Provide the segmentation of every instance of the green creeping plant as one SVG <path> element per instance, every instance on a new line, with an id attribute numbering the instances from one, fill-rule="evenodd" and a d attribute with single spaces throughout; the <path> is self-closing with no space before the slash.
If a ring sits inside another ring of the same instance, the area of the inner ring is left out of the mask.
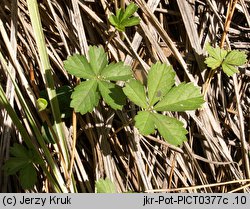
<path id="1" fill-rule="evenodd" d="M 10 154 L 11 156 L 5 164 L 3 168 L 7 173 L 9 175 L 13 175 L 18 172 L 19 174 L 19 178 L 21 186 L 25 189 L 32 189 L 37 181 L 37 171 L 35 167 L 35 164 L 39 164 L 39 159 L 37 159 L 35 154 L 33 150 L 29 150 L 22 145 L 15 143 L 10 149 Z"/>
<path id="2" fill-rule="evenodd" d="M 85 79 L 85 80 L 75 87 L 73 92 L 71 96 L 71 101 L 70 106 L 77 112 L 84 114 L 88 112 L 92 112 L 94 108 L 98 105 L 99 101 L 102 97 L 104 101 L 114 109 L 117 110 L 121 110 L 123 106 L 126 102 L 126 97 L 123 92 L 121 87 L 112 82 L 115 81 L 125 81 L 132 78 L 132 72 L 129 66 L 125 66 L 123 62 L 113 63 L 108 63 L 107 55 L 102 47 L 90 46 L 88 53 L 89 57 L 89 60 L 84 56 L 77 54 L 71 56 L 64 62 L 64 66 L 67 71 L 71 74 L 77 77 Z"/>
<path id="3" fill-rule="evenodd" d="M 153 134 L 156 128 L 165 140 L 174 145 L 179 145 L 186 141 L 186 136 L 187 132 L 183 125 L 184 124 L 177 119 L 158 113 L 162 111 L 181 111 L 194 110 L 200 107 L 204 102 L 203 97 L 200 92 L 200 88 L 190 83 L 182 83 L 178 86 L 174 86 L 175 80 L 174 81 L 175 73 L 171 66 L 158 62 L 152 66 L 149 72 L 148 77 L 147 86 L 142 85 L 139 81 L 133 79 L 127 82 L 123 90 L 126 96 L 133 102 L 141 108 L 135 117 L 135 125 L 141 134 L 148 135 Z"/>
<path id="4" fill-rule="evenodd" d="M 218 47 L 214 48 L 209 44 L 207 44 L 206 47 L 206 49 L 209 55 L 210 56 L 206 58 L 205 62 L 209 68 L 210 67 L 212 69 L 216 69 L 220 67 L 222 67 L 222 69 L 228 76 L 232 76 L 234 73 L 238 73 L 239 72 L 237 68 L 242 65 L 247 61 L 247 54 L 246 56 L 245 52 L 236 50 L 229 51 L 222 49 Z"/>
<path id="5" fill-rule="evenodd" d="M 126 7 L 125 11 L 121 8 L 120 8 L 116 11 L 116 15 L 111 15 L 109 18 L 110 23 L 119 31 L 124 32 L 126 27 L 134 26 L 139 24 L 140 22 L 140 21 L 139 17 L 130 17 L 137 11 L 138 7 L 136 4 L 132 3 L 131 3 Z"/>
<path id="6" fill-rule="evenodd" d="M 175 73 L 171 66 L 158 62 L 151 67 L 148 76 L 147 86 L 143 86 L 140 82 L 132 78 L 132 72 L 129 66 L 125 66 L 122 62 L 108 64 L 107 55 L 102 47 L 91 46 L 89 50 L 89 61 L 85 57 L 77 54 L 69 57 L 64 63 L 65 69 L 71 74 L 84 79 L 79 85 L 75 87 L 71 97 L 71 101 L 70 106 L 82 114 L 93 111 L 101 98 L 115 110 L 121 110 L 127 98 L 140 107 L 141 109 L 135 117 L 135 125 L 138 129 L 140 133 L 146 135 L 153 134 L 156 128 L 165 140 L 174 145 L 180 145 L 186 138 L 187 130 L 183 127 L 183 123 L 176 119 L 159 113 L 163 111 L 181 111 L 194 110 L 200 107 L 204 102 L 203 97 L 200 92 L 200 88 L 190 83 L 182 83 L 177 86 L 174 85 L 175 81 Z M 125 81 L 125 87 L 121 88 L 112 81 Z"/>

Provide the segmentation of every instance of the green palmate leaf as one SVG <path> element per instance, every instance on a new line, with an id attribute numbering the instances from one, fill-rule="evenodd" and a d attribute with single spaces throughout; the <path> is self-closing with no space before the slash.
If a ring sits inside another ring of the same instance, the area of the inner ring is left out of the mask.
<path id="1" fill-rule="evenodd" d="M 37 176 L 37 174 L 34 166 L 33 163 L 38 163 L 39 165 L 39 160 L 35 158 L 35 156 L 33 150 L 28 150 L 22 145 L 15 143 L 13 147 L 10 148 L 10 154 L 15 157 L 10 157 L 3 167 L 8 175 L 12 175 L 18 172 L 19 172 L 19 178 L 21 185 L 24 189 L 32 188 L 36 182 Z"/>
<path id="2" fill-rule="evenodd" d="M 83 56 L 78 54 L 74 54 L 76 55 L 70 56 L 67 58 L 68 59 L 64 61 L 64 68 L 71 74 L 75 76 L 80 78 L 89 79 L 94 78 L 95 74 L 92 69 L 86 58 Z"/>
<path id="3" fill-rule="evenodd" d="M 204 102 L 203 98 L 200 92 L 200 88 L 196 86 L 195 86 L 191 83 L 181 83 L 180 85 L 175 87 L 171 89 L 161 101 L 155 105 L 154 109 L 158 111 L 181 111 L 194 110 L 200 107 Z"/>
<path id="4" fill-rule="evenodd" d="M 141 107 L 146 109 L 148 106 L 146 98 L 146 95 L 144 87 L 139 81 L 132 79 L 130 81 L 126 83 L 126 85 L 123 89 L 124 92 L 127 97 L 133 102 L 137 105 Z"/>
<path id="5" fill-rule="evenodd" d="M 126 98 L 123 92 L 121 87 L 109 82 L 103 81 L 99 81 L 98 84 L 99 90 L 101 94 L 101 95 L 106 103 L 112 107 L 113 109 L 118 110 L 116 109 L 122 110 L 123 105 L 126 103 Z"/>
<path id="6" fill-rule="evenodd" d="M 123 62 L 119 62 L 117 63 L 112 63 L 105 67 L 102 72 L 101 75 L 105 80 L 118 81 L 126 81 L 131 78 L 132 78 L 132 73 L 129 66 L 124 65 L 124 63 Z"/>
<path id="7" fill-rule="evenodd" d="M 219 67 L 222 63 L 227 54 L 227 51 L 218 47 L 214 48 L 208 44 L 207 43 L 206 49 L 209 55 L 210 56 L 206 58 L 205 62 L 209 68 L 215 69 Z"/>
<path id="8" fill-rule="evenodd" d="M 125 27 L 133 26 L 139 24 L 140 22 L 140 21 L 139 17 L 130 17 L 137 11 L 138 7 L 136 4 L 132 3 L 130 3 L 125 10 L 125 11 L 122 9 L 121 8 L 116 11 L 116 15 L 111 15 L 109 18 L 110 23 L 114 26 L 115 26 L 117 30 L 125 32 Z"/>
<path id="9" fill-rule="evenodd" d="M 163 97 L 165 96 L 167 92 L 171 89 L 174 84 L 175 80 L 174 81 L 175 73 L 171 66 L 167 66 L 166 64 L 162 64 L 159 62 L 158 62 L 152 66 L 149 72 L 148 77 L 148 89 L 149 105 L 151 106 L 153 105 L 157 102 Z"/>
<path id="10" fill-rule="evenodd" d="M 92 112 L 94 107 L 96 107 L 100 98 L 100 95 L 98 91 L 97 90 L 97 81 L 95 80 L 89 80 L 79 84 L 77 87 L 75 87 L 74 91 L 71 96 L 72 100 L 70 104 L 71 107 L 75 109 L 76 112 L 81 112 L 79 113 L 84 114 L 88 112 Z"/>
<path id="11" fill-rule="evenodd" d="M 27 150 L 24 146 L 20 144 L 14 143 L 13 147 L 10 147 L 10 154 L 14 157 L 10 157 L 6 163 L 5 162 L 4 168 L 6 171 L 8 175 L 12 175 L 29 164 L 33 162 L 34 156 L 32 150 Z"/>
<path id="12" fill-rule="evenodd" d="M 139 111 L 135 117 L 135 125 L 139 130 L 141 134 L 146 135 L 152 134 L 154 132 L 155 128 L 153 113 L 152 113 L 148 111 Z"/>
<path id="13" fill-rule="evenodd" d="M 22 187 L 22 188 L 27 189 L 32 189 L 37 181 L 37 173 L 35 168 L 33 164 L 30 163 L 20 170 L 19 175 L 20 179 L 20 183 Z"/>
<path id="14" fill-rule="evenodd" d="M 185 128 L 183 127 L 183 123 L 174 118 L 173 118 L 163 115 L 156 113 L 151 113 L 153 114 L 154 122 L 161 135 L 162 135 L 165 140 L 171 144 L 175 145 L 179 145 L 183 143 L 183 142 L 187 140 L 186 136 L 187 132 Z"/>
<path id="15" fill-rule="evenodd" d="M 72 57 L 69 57 L 69 61 L 64 62 L 66 67 L 68 71 L 74 75 L 77 75 L 89 80 L 81 82 L 74 90 L 71 96 L 71 100 L 70 107 L 74 108 L 76 112 L 80 112 L 82 114 L 93 111 L 93 108 L 97 106 L 102 94 L 104 101 L 112 107 L 112 108 L 121 110 L 123 105 L 126 101 L 122 88 L 108 81 L 126 81 L 132 77 L 132 73 L 129 66 L 125 66 L 122 62 L 116 63 L 112 63 L 108 65 L 107 55 L 102 47 L 91 46 L 88 53 L 89 55 L 89 61 L 88 63 L 85 57 L 80 57 L 76 55 Z M 85 78 L 83 74 L 87 69 L 88 75 L 91 71 L 91 76 L 85 76 Z M 78 63 L 81 66 L 79 67 L 74 66 Z M 88 67 L 84 69 L 84 64 Z M 74 61 L 72 66 L 72 60 Z M 68 93 L 66 91 L 62 93 Z"/>
<path id="16" fill-rule="evenodd" d="M 116 190 L 115 185 L 111 180 L 106 178 L 104 181 L 104 179 L 100 179 L 94 183 L 96 184 L 95 185 L 97 193 L 116 193 Z"/>
<path id="17" fill-rule="evenodd" d="M 239 67 L 237 66 L 243 65 L 246 61 L 246 59 L 247 55 L 243 52 L 241 52 L 237 50 L 227 51 L 218 47 L 216 48 L 211 47 L 209 44 L 206 46 L 207 52 L 208 50 L 209 57 L 206 58 L 205 62 L 210 68 L 215 69 L 221 66 L 223 71 L 229 76 L 231 76 L 235 73 L 239 72 L 237 68 Z"/>
<path id="18" fill-rule="evenodd" d="M 235 73 L 237 73 L 239 72 L 237 68 L 239 67 L 237 66 L 243 65 L 247 60 L 247 55 L 243 52 L 241 52 L 237 50 L 233 50 L 229 52 L 228 53 L 222 64 L 222 68 L 225 73 L 229 76 L 231 76 Z"/>
<path id="19" fill-rule="evenodd" d="M 108 65 L 108 62 L 107 55 L 102 47 L 91 46 L 89 49 L 89 62 L 92 69 L 95 74 L 96 75 L 100 74 L 103 69 Z"/>

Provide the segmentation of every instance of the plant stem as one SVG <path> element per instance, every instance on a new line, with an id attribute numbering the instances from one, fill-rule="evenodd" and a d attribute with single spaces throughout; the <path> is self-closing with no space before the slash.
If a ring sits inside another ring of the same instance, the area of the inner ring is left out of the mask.
<path id="1" fill-rule="evenodd" d="M 115 31 L 112 31 L 107 41 L 106 40 L 106 44 L 104 49 L 107 53 L 108 45 L 115 36 L 115 34 L 117 31 L 117 29 L 113 30 Z"/>
<path id="2" fill-rule="evenodd" d="M 59 142 L 58 146 L 61 146 L 62 153 L 63 159 L 64 157 L 66 164 L 66 168 L 69 161 L 69 157 L 67 149 L 67 145 L 65 140 L 63 128 L 63 124 L 61 120 L 61 115 L 57 98 L 54 82 L 48 55 L 46 48 L 44 35 L 42 30 L 42 26 L 39 12 L 38 5 L 36 0 L 27 0 L 28 8 L 28 9 L 30 13 L 31 22 L 34 30 L 34 34 L 36 41 L 38 49 L 38 51 L 41 61 L 41 69 L 46 88 L 50 103 L 54 119 L 54 123 L 57 135 Z M 67 175 L 67 170 L 64 170 L 66 177 Z"/>

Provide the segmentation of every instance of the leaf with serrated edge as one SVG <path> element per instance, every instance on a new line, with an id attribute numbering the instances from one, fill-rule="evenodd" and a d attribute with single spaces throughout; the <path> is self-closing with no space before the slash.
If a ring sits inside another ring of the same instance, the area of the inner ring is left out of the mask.
<path id="1" fill-rule="evenodd" d="M 89 52 L 89 62 L 92 69 L 95 74 L 97 75 L 101 74 L 101 72 L 108 64 L 107 54 L 105 52 L 103 47 L 91 46 L 89 49 L 88 54 Z"/>
<path id="2" fill-rule="evenodd" d="M 206 49 L 209 55 L 210 56 L 206 58 L 205 62 L 209 68 L 215 69 L 219 67 L 222 63 L 227 54 L 227 51 L 218 47 L 214 48 L 208 44 L 206 45 Z"/>
<path id="3" fill-rule="evenodd" d="M 123 92 L 121 87 L 109 82 L 103 81 L 99 81 L 98 84 L 99 90 L 101 94 L 101 95 L 106 103 L 111 106 L 114 110 L 118 110 L 116 109 L 122 110 L 123 106 L 126 102 L 126 97 Z"/>
<path id="4" fill-rule="evenodd" d="M 148 89 L 149 105 L 152 106 L 157 102 L 163 97 L 164 97 L 174 84 L 175 83 L 174 76 L 175 78 L 175 73 L 172 68 L 171 66 L 168 66 L 159 62 L 155 63 L 157 64 L 152 65 L 152 66 L 148 74 Z"/>
<path id="5" fill-rule="evenodd" d="M 64 63 L 64 67 L 68 73 L 69 73 L 77 77 L 86 79 L 90 79 L 94 77 L 95 75 L 90 66 L 87 60 L 84 56 L 78 54 L 74 54 L 76 55 L 70 56 L 62 63 Z"/>
<path id="6" fill-rule="evenodd" d="M 204 62 L 206 64 L 207 64 L 208 67 L 214 70 L 214 69 L 218 68 L 221 64 L 222 62 L 221 61 L 216 59 L 212 57 L 207 57 Z"/>
<path id="7" fill-rule="evenodd" d="M 119 23 L 120 23 L 124 14 L 124 12 L 122 8 L 118 8 L 120 9 L 117 9 L 116 14 L 117 19 Z"/>
<path id="8" fill-rule="evenodd" d="M 176 146 L 181 144 L 185 141 L 187 140 L 186 135 L 188 133 L 186 129 L 183 127 L 183 123 L 174 118 L 163 115 L 156 113 L 152 113 L 152 115 L 154 119 L 155 124 L 158 130 L 165 140 L 171 144 L 176 145 Z"/>
<path id="9" fill-rule="evenodd" d="M 111 15 L 109 18 L 110 23 L 114 26 L 117 27 L 119 23 L 118 19 L 115 15 Z"/>
<path id="10" fill-rule="evenodd" d="M 154 109 L 158 111 L 181 111 L 194 110 L 200 107 L 204 102 L 203 97 L 200 92 L 200 88 L 196 86 L 193 85 L 193 83 L 181 83 L 181 84 L 171 89 L 161 101 L 155 105 Z"/>
<path id="11" fill-rule="evenodd" d="M 121 22 L 122 24 L 122 22 L 130 17 L 137 11 L 138 7 L 136 4 L 132 3 L 130 3 L 126 8 L 124 14 L 122 15 Z"/>
<path id="12" fill-rule="evenodd" d="M 30 189 L 34 187 L 34 186 L 37 181 L 37 173 L 35 167 L 31 163 L 29 164 L 20 170 L 19 175 L 20 179 L 20 183 L 22 187 L 22 188 L 26 189 Z"/>
<path id="13" fill-rule="evenodd" d="M 232 65 L 226 64 L 227 63 L 222 63 L 222 68 L 225 74 L 226 72 L 227 76 L 231 76 L 235 73 L 238 73 L 239 72 L 237 68 Z"/>
<path id="14" fill-rule="evenodd" d="M 146 95 L 144 87 L 139 81 L 132 79 L 130 81 L 126 83 L 126 85 L 123 89 L 124 92 L 127 97 L 133 102 L 137 105 L 141 107 L 146 109 L 148 106 L 146 98 Z"/>
<path id="15" fill-rule="evenodd" d="M 117 81 L 126 81 L 132 78 L 132 73 L 130 67 L 126 65 L 125 66 L 123 62 L 120 62 L 116 63 L 111 63 L 103 69 L 102 73 L 101 74 L 102 78 L 106 80 Z"/>
<path id="16" fill-rule="evenodd" d="M 138 17 L 130 17 L 132 18 L 128 18 L 128 19 L 123 21 L 122 24 L 124 27 L 129 27 L 137 25 L 140 23 L 140 18 Z"/>
<path id="17" fill-rule="evenodd" d="M 153 133 L 155 129 L 154 120 L 154 119 L 151 112 L 147 111 L 139 111 L 135 117 L 134 119 L 135 121 L 135 125 L 137 129 L 138 127 L 139 132 L 144 135 L 148 135 Z"/>
<path id="18" fill-rule="evenodd" d="M 210 56 L 218 60 L 220 60 L 220 62 L 222 62 L 226 56 L 227 55 L 227 51 L 218 47 L 215 48 L 213 47 L 209 44 L 207 44 L 206 47 L 206 49 L 209 55 Z"/>
<path id="19" fill-rule="evenodd" d="M 247 54 L 246 56 L 245 52 L 236 50 L 233 50 L 229 52 L 228 53 L 226 57 L 223 62 L 224 63 L 229 64 L 227 65 L 239 66 L 244 65 L 247 60 Z"/>
<path id="20" fill-rule="evenodd" d="M 97 193 L 116 193 L 116 190 L 115 185 L 111 180 L 106 178 L 104 181 L 104 179 L 100 179 L 94 183 L 96 184 L 95 185 Z"/>
<path id="21" fill-rule="evenodd" d="M 71 107 L 74 108 L 75 112 L 80 112 L 82 115 L 88 112 L 92 112 L 94 107 L 96 107 L 98 104 L 98 100 L 99 102 L 100 95 L 97 91 L 97 81 L 95 80 L 87 80 L 89 81 L 81 82 L 79 85 L 75 87 L 74 91 L 71 96 L 72 100 L 70 104 Z"/>
<path id="22" fill-rule="evenodd" d="M 129 27 L 131 26 L 138 25 L 140 22 L 140 18 L 138 17 L 130 17 L 137 11 L 138 7 L 136 4 L 132 3 L 130 3 L 125 10 L 125 11 L 122 9 L 121 8 L 116 11 L 116 16 L 112 15 L 109 18 L 110 23 L 114 26 L 115 26 L 117 30 L 125 32 L 125 27 Z"/>
<path id="23" fill-rule="evenodd" d="M 222 68 L 225 73 L 229 76 L 231 76 L 235 73 L 237 73 L 239 72 L 237 68 L 238 68 L 238 66 L 242 65 L 248 60 L 246 59 L 247 55 L 243 52 L 241 52 L 237 50 L 233 50 L 229 52 L 228 53 L 222 64 Z"/>

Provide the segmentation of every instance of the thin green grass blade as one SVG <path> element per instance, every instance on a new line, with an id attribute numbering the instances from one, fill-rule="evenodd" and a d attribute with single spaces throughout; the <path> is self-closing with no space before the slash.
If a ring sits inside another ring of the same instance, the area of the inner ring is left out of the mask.
<path id="1" fill-rule="evenodd" d="M 61 147 L 63 157 L 65 161 L 67 168 L 68 166 L 70 161 L 68 152 L 67 145 L 64 135 L 63 128 L 63 124 L 61 119 L 61 115 L 58 101 L 57 99 L 55 87 L 50 65 L 49 58 L 46 48 L 45 40 L 42 28 L 40 15 L 39 12 L 37 0 L 27 0 L 28 9 L 30 14 L 31 21 L 34 32 L 35 39 L 37 44 L 38 52 L 40 57 L 41 63 L 41 69 L 43 77 L 46 87 L 54 119 L 55 131 L 56 131 L 59 142 L 58 146 Z"/>

